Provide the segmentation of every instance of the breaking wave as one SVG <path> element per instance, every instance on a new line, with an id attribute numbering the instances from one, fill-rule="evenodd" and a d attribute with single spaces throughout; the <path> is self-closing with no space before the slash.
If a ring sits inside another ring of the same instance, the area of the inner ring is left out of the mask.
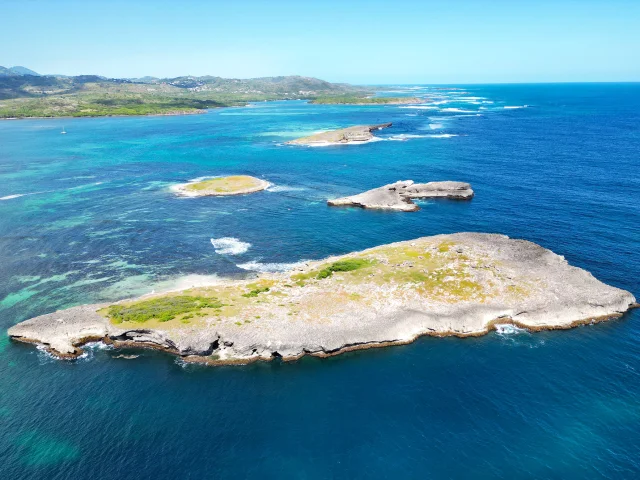
<path id="1" fill-rule="evenodd" d="M 388 137 L 387 140 L 394 141 L 405 141 L 409 139 L 418 138 L 425 138 L 429 135 L 419 134 L 399 134 Z"/>
<path id="2" fill-rule="evenodd" d="M 272 185 L 266 189 L 266 191 L 271 192 L 283 192 L 296 191 L 300 191 L 307 190 L 303 187 L 296 187 L 284 185 Z"/>
<path id="3" fill-rule="evenodd" d="M 254 261 L 243 263 L 244 264 L 238 264 L 237 267 L 246 270 L 258 272 L 263 273 L 272 273 L 283 272 L 288 271 L 294 268 L 300 267 L 306 264 L 306 261 L 302 261 L 291 263 L 265 263 Z"/>
<path id="4" fill-rule="evenodd" d="M 106 182 L 94 182 L 96 183 L 86 184 L 66 188 L 50 190 L 34 192 L 19 194 L 13 194 L 1 197 L 0 196 L 0 201 L 10 200 L 13 199 L 25 196 L 32 195 L 47 193 L 80 189 L 87 187 L 97 186 L 102 184 Z"/>
<path id="5" fill-rule="evenodd" d="M 423 138 L 449 138 L 459 136 L 456 134 L 446 134 L 400 134 L 389 137 L 385 140 L 396 141 L 405 141 L 410 139 Z"/>
<path id="6" fill-rule="evenodd" d="M 468 110 L 452 107 L 448 108 L 446 108 L 442 109 L 442 112 L 463 113 L 474 113 L 476 112 L 472 110 Z"/>
<path id="7" fill-rule="evenodd" d="M 214 248 L 216 253 L 226 255 L 238 255 L 244 253 L 251 247 L 251 243 L 240 241 L 239 239 L 231 237 L 225 237 L 221 238 L 215 239 L 210 239 L 211 243 Z"/>
<path id="8" fill-rule="evenodd" d="M 408 109 L 425 110 L 440 110 L 440 107 L 434 106 L 413 105 L 412 105 L 408 105 L 410 106 L 402 106 L 398 108 L 404 109 Z"/>
<path id="9" fill-rule="evenodd" d="M 528 333 L 528 330 L 509 324 L 496 324 L 494 327 L 498 334 L 503 335 L 512 335 L 517 334 Z"/>
<path id="10" fill-rule="evenodd" d="M 27 194 L 18 194 L 8 195 L 0 198 L 1 201 L 8 200 L 21 197 L 27 195 L 31 195 L 35 193 L 29 193 Z"/>

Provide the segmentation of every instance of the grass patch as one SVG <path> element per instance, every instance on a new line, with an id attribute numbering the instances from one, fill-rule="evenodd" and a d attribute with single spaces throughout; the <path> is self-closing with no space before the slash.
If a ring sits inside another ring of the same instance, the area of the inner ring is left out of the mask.
<path id="1" fill-rule="evenodd" d="M 323 279 L 328 278 L 332 276 L 334 272 L 347 272 L 357 270 L 372 265 L 374 262 L 368 259 L 355 258 L 353 259 L 348 259 L 342 260 L 335 262 L 319 271 L 315 278 L 319 279 Z"/>
<path id="2" fill-rule="evenodd" d="M 482 300 L 486 297 L 482 285 L 469 279 L 466 273 L 454 271 L 448 268 L 444 268 L 432 271 L 425 276 L 426 278 L 420 283 L 419 290 L 426 294 L 433 296 L 440 297 L 448 295 L 452 297 L 452 300 L 461 301 L 470 300 L 476 298 Z"/>
<path id="3" fill-rule="evenodd" d="M 242 296 L 247 298 L 256 297 L 261 293 L 265 293 L 271 290 L 270 289 L 269 287 L 259 287 L 247 292 L 249 293 L 242 294 Z"/>
<path id="4" fill-rule="evenodd" d="M 222 177 L 206 180 L 200 182 L 188 184 L 185 186 L 186 190 L 195 191 L 213 191 L 217 193 L 226 193 L 243 190 L 255 187 L 260 184 L 260 180 L 250 176 L 242 175 L 236 175 L 234 176 Z"/>
<path id="5" fill-rule="evenodd" d="M 113 305 L 108 308 L 107 316 L 115 323 L 130 322 L 143 323 L 154 318 L 160 322 L 166 322 L 172 320 L 178 316 L 184 314 L 186 319 L 192 318 L 195 312 L 200 313 L 199 311 L 206 308 L 219 309 L 225 305 L 215 298 L 198 296 L 180 295 L 182 296 L 163 297 L 137 302 L 130 305 Z"/>
<path id="6" fill-rule="evenodd" d="M 450 248 L 455 245 L 454 244 L 454 243 L 450 241 L 446 241 L 439 244 L 438 249 L 439 252 L 444 253 L 449 252 Z"/>

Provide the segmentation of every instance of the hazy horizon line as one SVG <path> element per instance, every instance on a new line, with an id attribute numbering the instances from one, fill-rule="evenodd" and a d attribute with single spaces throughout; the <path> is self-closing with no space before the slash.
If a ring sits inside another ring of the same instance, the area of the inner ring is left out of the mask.
<path id="1" fill-rule="evenodd" d="M 387 86 L 401 86 L 412 85 L 429 86 L 452 85 L 524 85 L 547 84 L 625 84 L 640 83 L 640 79 L 610 80 L 548 80 L 536 81 L 532 80 L 510 81 L 452 81 L 448 82 L 438 81 L 433 82 L 417 81 L 405 81 L 389 82 L 367 81 L 329 80 L 320 76 L 300 74 L 285 74 L 254 76 L 227 76 L 212 74 L 205 74 L 201 75 L 187 74 L 172 76 L 143 75 L 139 76 L 112 76 L 96 73 L 67 74 L 61 73 L 40 73 L 33 69 L 22 65 L 15 65 L 7 68 L 9 69 L 19 67 L 26 68 L 35 72 L 40 76 L 65 77 L 88 76 L 95 76 L 102 77 L 106 79 L 119 79 L 130 80 L 148 77 L 158 79 L 168 79 L 184 77 L 216 77 L 226 79 L 232 79 L 245 80 L 282 77 L 291 77 L 296 76 L 300 77 L 313 78 L 335 84 L 348 84 L 358 86 L 370 86 L 374 87 Z"/>

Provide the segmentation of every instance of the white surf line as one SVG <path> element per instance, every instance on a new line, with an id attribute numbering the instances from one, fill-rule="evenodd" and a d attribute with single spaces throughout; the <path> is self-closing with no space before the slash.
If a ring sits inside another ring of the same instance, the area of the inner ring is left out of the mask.
<path id="1" fill-rule="evenodd" d="M 102 182 L 98 182 L 71 187 L 59 189 L 26 193 L 18 194 L 13 194 L 1 197 L 0 196 L 0 201 L 4 201 L 13 199 L 25 196 L 56 192 L 63 191 L 78 189 L 87 187 L 100 185 L 106 183 L 101 181 Z"/>
<path id="2" fill-rule="evenodd" d="M 305 265 L 310 261 L 306 260 L 300 260 L 302 261 L 287 263 L 265 263 L 258 261 L 252 261 L 236 265 L 239 268 L 245 270 L 263 273 L 272 273 L 285 272 Z"/>
<path id="3" fill-rule="evenodd" d="M 19 194 L 14 194 L 1 197 L 0 196 L 0 201 L 4 201 L 30 195 L 35 195 L 45 193 L 52 192 L 55 190 L 50 190 L 52 191 L 46 191 L 34 192 Z"/>

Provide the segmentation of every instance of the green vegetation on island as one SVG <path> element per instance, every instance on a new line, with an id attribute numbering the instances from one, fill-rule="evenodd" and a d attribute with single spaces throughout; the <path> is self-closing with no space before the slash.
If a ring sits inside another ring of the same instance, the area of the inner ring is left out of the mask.
<path id="1" fill-rule="evenodd" d="M 270 186 L 270 182 L 246 175 L 232 175 L 234 176 L 218 177 L 206 180 L 176 185 L 171 189 L 179 195 L 192 197 L 205 196 L 221 196 L 251 193 L 263 190 Z"/>
<path id="2" fill-rule="evenodd" d="M 319 271 L 316 277 L 318 279 L 323 279 L 332 276 L 334 272 L 347 272 L 357 270 L 367 266 L 373 265 L 374 261 L 368 259 L 356 258 L 352 259 L 347 259 L 335 262 Z"/>
<path id="3" fill-rule="evenodd" d="M 204 309 L 220 309 L 225 305 L 221 303 L 215 298 L 199 296 L 179 295 L 180 296 L 160 297 L 138 302 L 127 306 L 119 304 L 113 305 L 109 307 L 107 314 L 114 323 L 130 322 L 143 323 L 151 319 L 155 319 L 160 322 L 168 322 L 183 314 L 190 314 L 192 319 L 194 313 L 197 313 Z"/>

